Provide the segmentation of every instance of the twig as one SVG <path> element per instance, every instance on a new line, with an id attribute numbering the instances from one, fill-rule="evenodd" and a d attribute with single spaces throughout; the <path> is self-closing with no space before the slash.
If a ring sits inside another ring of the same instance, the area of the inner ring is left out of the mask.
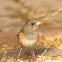
<path id="1" fill-rule="evenodd" d="M 49 48 L 53 41 L 49 44 L 49 45 L 41 55 L 41 57 L 46 53 L 48 48 Z"/>
<path id="2" fill-rule="evenodd" d="M 44 18 L 44 23 L 42 24 L 44 24 L 49 21 L 53 20 L 55 16 L 59 14 L 61 11 L 62 13 L 62 8 L 59 9 L 51 14 L 51 16 Z"/>

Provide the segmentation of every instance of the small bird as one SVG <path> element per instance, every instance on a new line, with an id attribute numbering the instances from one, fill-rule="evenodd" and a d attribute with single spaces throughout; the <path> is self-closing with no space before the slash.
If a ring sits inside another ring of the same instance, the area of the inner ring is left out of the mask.
<path id="1" fill-rule="evenodd" d="M 21 47 L 18 57 L 19 58 L 20 58 L 21 50 L 22 52 L 22 47 L 31 48 L 32 50 L 31 51 L 33 59 L 34 61 L 35 59 L 35 55 L 34 50 L 33 50 L 35 45 L 37 44 L 39 36 L 37 30 L 39 26 L 39 25 L 42 23 L 36 20 L 31 20 L 33 21 L 29 21 L 25 23 L 22 29 L 22 31 L 21 29 L 18 35 L 18 42 Z"/>

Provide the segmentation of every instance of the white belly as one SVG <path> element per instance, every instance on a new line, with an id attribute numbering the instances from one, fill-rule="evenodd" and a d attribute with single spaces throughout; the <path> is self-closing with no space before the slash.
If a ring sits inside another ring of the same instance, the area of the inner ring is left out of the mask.
<path id="1" fill-rule="evenodd" d="M 22 44 L 22 45 L 26 47 L 30 47 L 34 46 L 37 42 L 37 40 L 27 40 L 27 38 L 24 42 L 23 38 L 21 42 Z"/>

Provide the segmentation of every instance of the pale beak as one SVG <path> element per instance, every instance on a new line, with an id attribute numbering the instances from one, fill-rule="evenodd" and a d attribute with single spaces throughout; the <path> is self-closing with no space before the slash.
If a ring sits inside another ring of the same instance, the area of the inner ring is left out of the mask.
<path id="1" fill-rule="evenodd" d="M 40 25 L 41 23 L 42 22 L 37 22 L 36 25 Z"/>

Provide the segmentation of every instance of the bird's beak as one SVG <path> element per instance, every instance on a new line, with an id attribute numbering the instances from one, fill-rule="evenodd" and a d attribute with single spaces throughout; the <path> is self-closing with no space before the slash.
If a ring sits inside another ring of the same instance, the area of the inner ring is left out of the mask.
<path id="1" fill-rule="evenodd" d="M 41 23 L 42 22 L 37 22 L 36 25 L 40 25 Z"/>

